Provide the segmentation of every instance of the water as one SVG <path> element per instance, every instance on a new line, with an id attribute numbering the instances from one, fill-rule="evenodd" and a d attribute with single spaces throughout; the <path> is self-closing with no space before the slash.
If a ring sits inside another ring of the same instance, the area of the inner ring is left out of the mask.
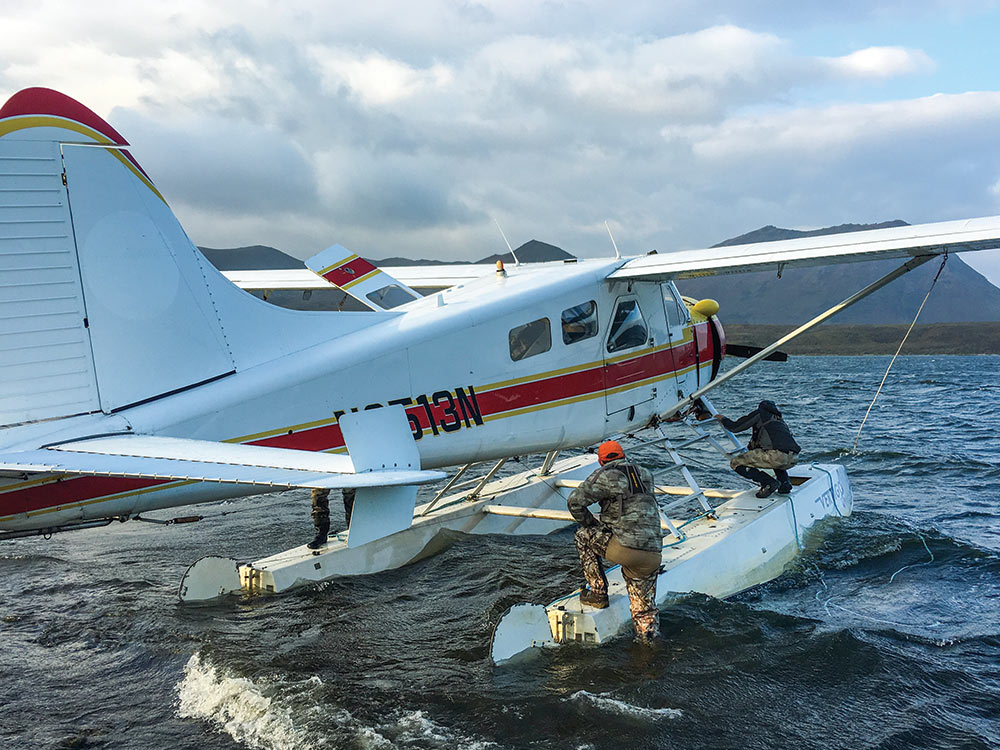
<path id="1" fill-rule="evenodd" d="M 987 748 L 1000 746 L 1000 470 L 995 456 L 1000 447 L 1000 357 L 907 357 L 899 359 L 864 431 L 857 455 L 848 452 L 888 358 L 805 357 L 761 366 L 713 397 L 720 410 L 735 417 L 765 396 L 780 403 L 808 460 L 843 462 L 853 482 L 856 506 L 851 519 L 826 523 L 797 562 L 778 579 L 726 601 L 686 596 L 662 611 L 663 642 L 651 650 L 621 638 L 600 648 L 568 646 L 514 668 L 494 669 L 488 660 L 490 630 L 507 607 L 522 601 L 545 602 L 576 586 L 578 574 L 569 530 L 544 538 L 465 537 L 438 556 L 401 570 L 332 582 L 281 597 L 204 607 L 179 606 L 173 594 L 186 565 L 208 552 L 249 560 L 309 538 L 308 494 L 296 491 L 204 507 L 203 513 L 228 513 L 210 522 L 166 528 L 136 523 L 0 545 L 0 748 L 779 748 Z"/>

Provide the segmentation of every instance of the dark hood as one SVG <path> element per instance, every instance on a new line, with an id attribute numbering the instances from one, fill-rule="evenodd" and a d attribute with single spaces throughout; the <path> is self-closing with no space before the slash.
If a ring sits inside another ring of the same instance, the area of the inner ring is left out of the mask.
<path id="1" fill-rule="evenodd" d="M 777 418 L 781 418 L 782 414 L 774 403 L 774 402 L 767 400 L 760 401 L 759 408 L 762 411 L 772 414 Z"/>

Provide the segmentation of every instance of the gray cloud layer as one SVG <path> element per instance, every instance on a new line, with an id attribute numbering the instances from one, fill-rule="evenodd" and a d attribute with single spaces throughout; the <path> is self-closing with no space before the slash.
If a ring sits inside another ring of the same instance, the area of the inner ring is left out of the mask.
<path id="1" fill-rule="evenodd" d="M 822 30 L 824 25 L 971 15 L 993 8 L 994 2 L 848 2 L 835 6 L 769 1 L 704 4 L 684 1 L 627 3 L 435 0 L 419 5 L 385 2 L 327 4 L 321 12 L 304 3 L 139 4 L 126 10 L 107 4 L 8 3 L 1 12 L 8 48 L 0 68 L 0 93 L 38 84 L 57 88 L 89 105 L 122 131 L 196 242 L 213 246 L 266 242 L 303 257 L 337 241 L 369 256 L 406 255 L 468 260 L 503 248 L 491 217 L 498 218 L 513 241 L 541 238 L 584 256 L 611 252 L 603 222 L 609 219 L 624 250 L 642 252 L 704 245 L 767 223 L 802 226 L 891 219 L 926 221 L 998 213 L 1000 92 L 964 92 L 879 102 L 865 90 L 883 91 L 896 79 L 916 80 L 934 71 L 937 60 L 890 37 L 877 47 L 845 48 L 838 56 L 802 54 L 793 42 L 796 29 Z M 855 101 L 820 103 L 846 86 L 866 94 Z"/>

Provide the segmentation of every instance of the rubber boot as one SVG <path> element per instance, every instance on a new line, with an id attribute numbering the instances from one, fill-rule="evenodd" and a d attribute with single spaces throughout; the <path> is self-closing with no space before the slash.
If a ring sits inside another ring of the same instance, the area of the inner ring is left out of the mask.
<path id="1" fill-rule="evenodd" d="M 595 609 L 603 609 L 609 607 L 609 598 L 607 592 L 594 591 L 584 586 L 579 597 L 581 604 L 589 606 Z"/>
<path id="2" fill-rule="evenodd" d="M 316 537 L 306 545 L 309 549 L 316 550 L 323 546 L 327 543 L 329 530 L 330 526 L 328 521 L 324 524 L 318 524 L 316 527 Z"/>
<path id="3" fill-rule="evenodd" d="M 598 609 L 608 608 L 609 604 L 609 598 L 607 593 L 608 587 L 607 578 L 599 561 L 597 570 L 592 572 L 599 575 L 599 582 L 595 584 L 588 581 L 588 585 L 582 587 L 581 593 L 579 599 L 582 604 Z"/>
<path id="4" fill-rule="evenodd" d="M 766 498 L 775 492 L 779 486 L 779 482 L 758 468 L 746 466 L 739 466 L 734 469 L 738 474 L 760 485 L 760 488 L 756 494 L 757 498 Z"/>
<path id="5" fill-rule="evenodd" d="M 792 485 L 789 479 L 788 471 L 781 469 L 775 469 L 774 472 L 779 484 L 777 491 L 778 494 L 787 495 L 792 492 Z"/>

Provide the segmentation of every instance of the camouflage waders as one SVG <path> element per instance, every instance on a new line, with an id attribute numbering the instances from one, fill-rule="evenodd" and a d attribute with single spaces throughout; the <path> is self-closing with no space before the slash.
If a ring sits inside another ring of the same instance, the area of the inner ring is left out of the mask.
<path id="1" fill-rule="evenodd" d="M 729 465 L 740 475 L 758 484 L 763 488 L 771 484 L 772 480 L 762 469 L 767 468 L 772 469 L 779 486 L 778 492 L 786 493 L 791 491 L 791 485 L 787 469 L 792 468 L 797 462 L 798 453 L 769 449 L 754 448 L 733 456 Z"/>
<path id="2" fill-rule="evenodd" d="M 639 578 L 633 578 L 627 574 L 623 567 L 623 576 L 629 596 L 630 609 L 637 639 L 646 640 L 653 640 L 659 636 L 659 614 L 656 604 L 656 589 L 658 570 L 647 576 Z"/>
<path id="3" fill-rule="evenodd" d="M 316 536 L 307 546 L 312 549 L 316 549 L 326 543 L 330 527 L 329 506 L 329 488 L 313 489 L 311 493 L 312 509 L 312 519 L 316 532 Z"/>
<path id="4" fill-rule="evenodd" d="M 596 593 L 606 594 L 608 590 L 608 584 L 601 559 L 605 553 L 613 535 L 608 526 L 580 526 L 575 533 L 574 538 L 582 566 L 583 572 L 588 588 Z"/>
<path id="5" fill-rule="evenodd" d="M 350 524 L 356 492 L 355 488 L 345 488 L 342 492 L 346 524 L 349 528 Z"/>
<path id="6" fill-rule="evenodd" d="M 629 598 L 630 610 L 637 638 L 644 640 L 652 640 L 659 636 L 659 615 L 656 603 L 656 585 L 659 569 L 646 576 L 632 576 L 623 565 L 622 572 Z M 605 574 L 602 560 L 607 554 L 609 545 L 614 537 L 610 528 L 604 525 L 580 526 L 574 536 L 587 586 L 593 593 L 607 594 L 608 584 Z"/>

